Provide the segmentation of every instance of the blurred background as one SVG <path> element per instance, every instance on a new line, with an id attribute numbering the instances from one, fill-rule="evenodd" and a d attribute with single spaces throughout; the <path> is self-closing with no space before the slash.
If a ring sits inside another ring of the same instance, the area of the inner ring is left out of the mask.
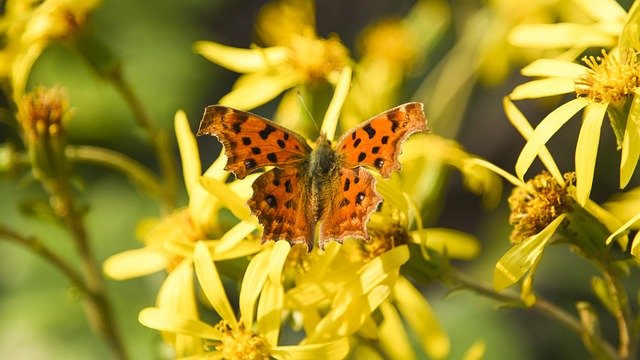
<path id="1" fill-rule="evenodd" d="M 205 106 L 216 103 L 231 87 L 238 75 L 215 65 L 193 52 L 192 44 L 201 39 L 245 48 L 256 40 L 253 30 L 257 12 L 266 1 L 217 0 L 155 1 L 105 0 L 91 15 L 91 24 L 98 36 L 110 46 L 123 61 L 124 73 L 158 125 L 172 131 L 175 110 L 184 109 L 195 132 Z M 38 258 L 16 245 L 0 242 L 0 358 L 33 359 L 107 359 L 108 354 L 102 342 L 91 335 L 77 297 L 66 279 Z M 519 310 L 500 310 L 495 303 L 468 292 L 447 293 L 446 287 L 435 284 L 422 289 L 452 340 L 451 359 L 458 359 L 477 339 L 486 342 L 486 359 L 560 359 L 588 357 L 579 339 L 564 328 L 536 314 Z M 68 125 L 69 143 L 100 145 L 122 152 L 145 163 L 153 163 L 153 158 L 141 132 L 134 125 L 133 115 L 114 88 L 97 77 L 78 54 L 65 45 L 55 44 L 46 49 L 35 65 L 29 84 L 60 85 L 68 88 L 70 101 L 76 115 Z M 124 177 L 100 167 L 82 165 L 77 167 L 82 204 L 88 206 L 87 227 L 100 262 L 112 254 L 141 246 L 135 234 L 139 220 L 160 215 L 156 202 L 136 191 Z M 472 154 L 476 154 L 511 172 L 524 141 L 509 124 L 502 110 L 502 97 L 526 80 L 517 73 L 524 64 L 515 63 L 503 80 L 493 84 L 473 83 L 470 100 L 455 138 Z M 507 186 L 497 209 L 483 209 L 480 199 L 463 188 L 460 175 L 453 172 L 444 191 L 441 213 L 435 225 L 453 228 L 471 233 L 481 239 L 483 250 L 478 260 L 456 264 L 471 278 L 490 284 L 495 263 L 509 246 L 508 208 L 505 201 L 511 187 Z M 128 351 L 134 359 L 163 359 L 158 333 L 139 324 L 136 317 L 142 308 L 153 305 L 163 274 L 121 282 L 106 280 Z M 353 50 L 359 32 L 368 25 L 387 17 L 402 17 L 415 3 L 407 0 L 319 0 L 317 4 L 317 31 L 321 37 L 335 32 L 349 48 Z M 64 229 L 28 214 L 33 211 L 31 201 L 45 196 L 38 184 L 28 179 L 0 179 L 0 219 L 23 233 L 37 235 L 69 258 L 74 256 Z M 594 269 L 576 256 L 567 256 L 567 247 L 552 247 L 546 252 L 536 278 L 538 292 L 573 313 L 576 299 L 594 300 L 587 288 Z M 619 154 L 615 152 L 615 141 L 609 126 L 603 126 L 599 157 L 612 161 L 598 161 L 593 198 L 600 202 L 617 191 Z M 466 19 L 487 6 L 484 1 L 450 1 L 453 20 L 427 66 L 435 64 L 452 46 Z M 571 169 L 579 122 L 573 120 L 550 141 L 549 147 L 561 169 Z M 558 99 L 547 103 L 525 102 L 520 106 L 534 124 L 558 103 Z M 218 155 L 219 145 L 211 138 L 202 138 L 198 140 L 205 168 Z M 15 131 L 0 123 L 0 141 L 15 137 Z M 253 111 L 270 118 L 275 108 L 267 104 Z M 614 324 L 604 322 L 603 329 L 614 334 Z M 179 204 L 186 205 L 184 192 Z M 628 10 L 630 0 L 621 4 Z M 637 175 L 632 184 L 638 184 Z"/>

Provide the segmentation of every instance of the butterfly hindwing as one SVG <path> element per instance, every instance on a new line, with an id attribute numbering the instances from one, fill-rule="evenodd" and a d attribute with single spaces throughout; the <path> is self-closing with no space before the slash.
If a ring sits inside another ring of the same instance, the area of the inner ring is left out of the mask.
<path id="1" fill-rule="evenodd" d="M 368 241 L 369 237 L 366 228 L 366 224 L 371 213 L 375 211 L 381 201 L 380 197 L 375 190 L 375 179 L 371 173 L 360 167 L 352 169 L 344 168 L 340 169 L 339 176 L 332 185 L 334 189 L 339 190 L 332 199 L 323 218 L 320 230 L 319 244 L 322 249 L 325 243 L 334 240 L 342 243 L 343 239 L 348 237 L 357 238 Z"/>
<path id="2" fill-rule="evenodd" d="M 234 173 L 238 179 L 242 179 L 252 172 L 262 167 L 271 165 L 281 167 L 293 165 L 305 159 L 311 150 L 304 139 L 299 135 L 271 121 L 257 115 L 219 105 L 214 105 L 206 107 L 197 135 L 207 134 L 216 136 L 223 145 L 228 159 L 225 169 Z"/>
<path id="3" fill-rule="evenodd" d="M 305 190 L 305 180 L 304 173 L 294 168 L 283 169 L 275 168 L 259 176 L 252 185 L 253 194 L 247 203 L 263 227 L 262 242 L 273 240 L 285 240 L 292 244 L 301 243 L 306 244 L 309 251 L 313 246 L 316 222 L 312 209 L 312 203 Z"/>
<path id="4" fill-rule="evenodd" d="M 377 169 L 384 178 L 388 178 L 391 173 L 401 167 L 397 157 L 401 151 L 401 145 L 408 136 L 415 132 L 428 130 L 426 117 L 421 103 L 414 102 L 401 105 L 376 116 L 344 134 L 339 140 L 336 150 L 343 159 L 343 166 L 350 168 L 363 165 Z"/>

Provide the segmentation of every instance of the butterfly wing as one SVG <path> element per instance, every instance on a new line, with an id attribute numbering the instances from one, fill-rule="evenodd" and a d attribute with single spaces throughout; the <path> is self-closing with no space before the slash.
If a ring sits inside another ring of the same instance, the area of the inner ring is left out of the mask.
<path id="1" fill-rule="evenodd" d="M 333 196 L 326 215 L 321 224 L 319 242 L 320 247 L 324 249 L 324 244 L 332 240 L 342 243 L 343 239 L 349 237 L 362 239 L 368 242 L 369 238 L 366 228 L 366 224 L 370 215 L 377 207 L 382 200 L 375 190 L 375 179 L 371 173 L 360 167 L 352 169 L 344 168 L 340 169 L 339 175 L 332 188 L 339 188 L 338 196 Z"/>
<path id="2" fill-rule="evenodd" d="M 306 244 L 309 251 L 312 249 L 315 232 L 316 221 L 313 215 L 312 202 L 306 196 L 310 193 L 305 190 L 304 183 L 305 179 L 304 172 L 293 168 L 284 169 L 274 168 L 259 176 L 252 185 L 254 193 L 248 202 L 249 207 L 263 225 L 262 242 L 273 240 L 285 240 L 292 244 L 301 243 Z"/>
<path id="3" fill-rule="evenodd" d="M 286 167 L 303 161 L 311 151 L 303 137 L 271 121 L 257 115 L 243 111 L 219 105 L 214 105 L 206 107 L 197 135 L 215 135 L 223 145 L 228 159 L 225 169 L 234 173 L 238 179 L 242 179 L 252 172 L 262 167 L 270 165 L 280 167 Z"/>
<path id="4" fill-rule="evenodd" d="M 377 169 L 384 178 L 388 178 L 393 171 L 400 169 L 400 164 L 397 157 L 401 151 L 401 146 L 408 136 L 415 132 L 428 131 L 427 122 L 424 112 L 422 103 L 413 102 L 404 104 L 389 110 L 370 119 L 359 126 L 347 132 L 340 138 L 336 150 L 342 159 L 342 165 L 348 168 L 352 168 L 363 165 Z"/>

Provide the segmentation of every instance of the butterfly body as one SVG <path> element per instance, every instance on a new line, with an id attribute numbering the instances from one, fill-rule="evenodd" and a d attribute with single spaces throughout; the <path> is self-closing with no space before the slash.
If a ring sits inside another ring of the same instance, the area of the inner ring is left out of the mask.
<path id="1" fill-rule="evenodd" d="M 252 186 L 253 194 L 247 203 L 263 227 L 262 241 L 285 240 L 293 244 L 300 243 L 305 244 L 309 250 L 313 247 L 318 222 L 320 247 L 332 240 L 340 242 L 349 237 L 368 240 L 368 234 L 365 226 L 371 213 L 377 208 L 382 199 L 375 190 L 375 177 L 362 166 L 370 167 L 380 172 L 385 178 L 400 167 L 397 157 L 402 143 L 412 132 L 428 130 L 421 103 L 408 103 L 390 110 L 371 119 L 344 134 L 334 147 L 324 134 L 320 135 L 312 149 L 303 137 L 271 121 L 250 113 L 217 105 L 207 107 L 197 135 L 207 134 L 216 136 L 222 143 L 228 158 L 226 169 L 231 171 L 240 179 L 262 167 L 275 166 L 256 178 Z"/>

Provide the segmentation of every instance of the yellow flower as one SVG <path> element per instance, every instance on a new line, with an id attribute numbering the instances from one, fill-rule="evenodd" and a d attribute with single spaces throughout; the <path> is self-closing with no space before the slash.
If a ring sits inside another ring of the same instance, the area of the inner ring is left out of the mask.
<path id="1" fill-rule="evenodd" d="M 88 13 L 99 4 L 99 0 L 48 0 L 42 1 L 20 0 L 10 0 L 4 5 L 2 17 L 0 17 L 0 32 L 3 36 L 3 46 L 0 52 L 0 80 L 5 81 L 9 80 L 14 92 L 13 96 L 15 100 L 19 99 L 24 92 L 30 69 L 45 47 L 51 42 L 68 39 L 84 26 Z"/>
<path id="2" fill-rule="evenodd" d="M 346 338 L 339 338 L 326 341 L 315 341 L 303 340 L 299 345 L 278 346 L 283 300 L 283 289 L 279 281 L 282 264 L 290 246 L 285 242 L 278 242 L 272 252 L 264 251 L 253 257 L 245 274 L 239 296 L 240 317 L 236 316 L 227 296 L 208 248 L 204 243 L 198 242 L 195 247 L 194 256 L 194 265 L 198 281 L 208 302 L 221 319 L 214 327 L 197 318 L 159 308 L 148 308 L 141 311 L 139 318 L 141 323 L 152 328 L 176 334 L 182 334 L 201 339 L 202 347 L 191 354 L 199 358 L 256 359 L 316 358 L 341 359 L 348 355 L 349 345 Z"/>
<path id="3" fill-rule="evenodd" d="M 175 127 L 182 160 L 185 183 L 189 197 L 189 206 L 166 217 L 156 224 L 144 235 L 145 247 L 126 251 L 108 258 L 104 264 L 104 270 L 110 277 L 121 280 L 149 274 L 164 269 L 171 271 L 185 258 L 190 259 L 193 246 L 198 240 L 217 239 L 207 242 L 217 260 L 242 257 L 260 250 L 259 244 L 251 239 L 244 241 L 256 228 L 256 223 L 250 219 L 248 212 L 243 205 L 245 200 L 239 194 L 245 197 L 250 188 L 250 181 L 235 181 L 229 184 L 223 182 L 228 173 L 223 170 L 226 159 L 222 154 L 205 173 L 206 178 L 200 179 L 200 159 L 195 138 L 191 132 L 184 112 L 178 111 L 175 118 Z M 220 211 L 224 207 L 230 209 L 241 221 L 226 231 L 220 228 L 220 222 L 216 221 Z M 207 189 L 215 189 L 224 199 L 211 195 Z"/>
<path id="4" fill-rule="evenodd" d="M 608 54 L 604 52 L 602 57 L 584 57 L 588 67 L 561 60 L 537 60 L 522 70 L 524 75 L 546 77 L 516 87 L 510 95 L 511 99 L 534 98 L 566 93 L 575 92 L 577 98 L 558 107 L 542 120 L 523 149 L 516 164 L 516 172 L 521 179 L 545 143 L 568 121 L 579 111 L 585 108 L 584 119 L 576 145 L 575 160 L 577 179 L 577 199 L 582 206 L 588 198 L 591 190 L 602 122 L 607 112 L 622 153 L 620 168 L 620 188 L 626 187 L 634 171 L 640 154 L 640 127 L 637 120 L 640 101 L 635 96 L 639 83 L 640 67 L 635 50 L 626 49 Z"/>
<path id="5" fill-rule="evenodd" d="M 218 103 L 228 106 L 248 110 L 270 101 L 283 92 L 297 85 L 307 85 L 325 81 L 335 85 L 341 71 L 350 61 L 346 47 L 341 43 L 337 36 L 333 35 L 326 39 L 317 36 L 312 25 L 298 20 L 312 17 L 312 7 L 309 1 L 285 2 L 272 4 L 262 12 L 258 22 L 259 33 L 265 37 L 265 41 L 270 47 L 246 49 L 234 48 L 213 42 L 205 41 L 196 42 L 194 46 L 196 51 L 211 61 L 236 72 L 244 74 L 238 79 L 232 91 L 223 97 Z"/>
<path id="6" fill-rule="evenodd" d="M 610 48 L 616 45 L 621 34 L 628 15 L 616 0 L 605 0 L 603 1 L 580 1 L 570 2 L 567 13 L 563 14 L 568 21 L 549 24 L 543 24 L 527 23 L 518 25 L 511 30 L 508 37 L 510 44 L 523 48 L 530 49 L 559 50 L 563 51 L 557 57 L 569 60 L 574 58 L 590 47 L 601 47 Z"/>

